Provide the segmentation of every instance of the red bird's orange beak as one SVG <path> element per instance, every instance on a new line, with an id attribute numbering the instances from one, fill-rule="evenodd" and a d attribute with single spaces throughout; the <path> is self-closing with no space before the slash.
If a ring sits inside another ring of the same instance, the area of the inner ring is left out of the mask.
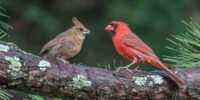
<path id="1" fill-rule="evenodd" d="M 109 25 L 105 27 L 105 30 L 110 31 L 114 31 L 114 28 L 110 25 Z"/>

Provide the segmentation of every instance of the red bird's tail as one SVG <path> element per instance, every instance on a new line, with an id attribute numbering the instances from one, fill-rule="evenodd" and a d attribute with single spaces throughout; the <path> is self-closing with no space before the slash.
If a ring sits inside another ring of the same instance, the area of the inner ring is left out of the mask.
<path id="1" fill-rule="evenodd" d="M 181 88 L 185 88 L 186 87 L 185 82 L 181 79 L 169 69 L 158 59 L 154 59 L 152 60 L 150 61 L 152 62 L 148 62 L 151 64 L 161 69 L 167 74 L 169 75 L 169 77 L 173 79 Z"/>

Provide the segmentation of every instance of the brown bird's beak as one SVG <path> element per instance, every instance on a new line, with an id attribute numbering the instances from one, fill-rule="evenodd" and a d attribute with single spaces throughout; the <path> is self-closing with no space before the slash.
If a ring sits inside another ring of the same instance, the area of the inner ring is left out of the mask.
<path id="1" fill-rule="evenodd" d="M 88 31 L 84 31 L 81 33 L 86 34 L 90 34 L 90 33 L 89 29 Z"/>
<path id="2" fill-rule="evenodd" d="M 105 27 L 105 30 L 110 31 L 114 31 L 114 28 L 110 25 L 109 25 Z"/>

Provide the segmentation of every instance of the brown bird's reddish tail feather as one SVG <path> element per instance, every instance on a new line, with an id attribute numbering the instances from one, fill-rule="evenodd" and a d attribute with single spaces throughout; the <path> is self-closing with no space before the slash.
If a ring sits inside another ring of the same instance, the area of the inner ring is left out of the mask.
<path id="1" fill-rule="evenodd" d="M 149 63 L 151 63 L 151 64 L 156 66 L 157 67 L 161 69 L 167 74 L 168 74 L 170 78 L 171 78 L 182 88 L 186 88 L 185 82 L 181 79 L 169 69 L 159 60 L 157 58 L 155 61 L 155 59 Z"/>

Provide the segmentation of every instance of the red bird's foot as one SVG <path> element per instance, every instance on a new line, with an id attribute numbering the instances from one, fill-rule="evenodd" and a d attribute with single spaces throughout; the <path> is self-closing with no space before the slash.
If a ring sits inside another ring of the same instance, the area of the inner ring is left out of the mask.
<path id="1" fill-rule="evenodd" d="M 131 66 L 136 62 L 133 62 L 124 67 L 121 67 L 117 68 L 116 72 L 118 72 L 122 69 L 126 69 L 128 71 L 132 73 L 132 71 L 128 68 Z"/>
<path id="2" fill-rule="evenodd" d="M 142 70 L 139 70 L 140 65 L 137 65 L 133 70 L 133 71 L 138 72 L 142 72 Z"/>
<path id="3" fill-rule="evenodd" d="M 116 72 L 118 72 L 122 69 L 126 69 L 128 71 L 132 73 L 132 71 L 128 68 L 130 67 L 125 66 L 127 67 L 121 67 L 117 68 Z"/>

